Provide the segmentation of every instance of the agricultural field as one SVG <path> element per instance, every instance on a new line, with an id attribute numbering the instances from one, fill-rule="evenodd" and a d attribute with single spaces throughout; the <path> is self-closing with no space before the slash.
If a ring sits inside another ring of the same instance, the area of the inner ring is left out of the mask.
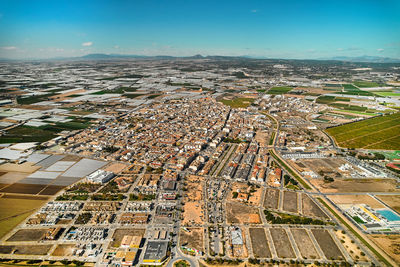
<path id="1" fill-rule="evenodd" d="M 250 98 L 241 97 L 237 98 L 231 99 L 226 99 L 224 98 L 218 101 L 221 102 L 225 105 L 229 106 L 233 108 L 246 108 L 256 100 L 254 98 Z"/>
<path id="2" fill-rule="evenodd" d="M 291 245 L 289 238 L 285 229 L 281 228 L 270 228 L 269 230 L 275 246 L 276 252 L 279 258 L 296 258 L 296 256 L 294 251 Z"/>
<path id="3" fill-rule="evenodd" d="M 332 136 L 340 147 L 353 148 L 378 149 L 389 150 L 395 150 L 400 148 L 400 113 L 396 113 L 389 115 L 381 116 L 336 127 L 326 129 L 326 132 Z"/>
<path id="4" fill-rule="evenodd" d="M 258 258 L 271 258 L 272 256 L 270 249 L 268 245 L 268 241 L 265 233 L 264 228 L 249 228 L 251 243 L 253 250 L 254 256 Z"/>
<path id="5" fill-rule="evenodd" d="M 263 207 L 269 209 L 278 209 L 278 205 L 279 199 L 280 190 L 276 189 L 267 188 L 265 194 Z"/>
<path id="6" fill-rule="evenodd" d="M 293 87 L 282 86 L 280 87 L 273 87 L 267 91 L 267 95 L 268 94 L 278 95 L 287 93 L 293 89 Z"/>
<path id="7" fill-rule="evenodd" d="M 13 246 L 7 245 L 1 245 L 0 248 L 0 254 L 11 254 L 13 250 L 14 252 L 15 250 L 15 254 L 20 255 L 46 255 L 53 245 L 17 245 Z"/>
<path id="8" fill-rule="evenodd" d="M 321 248 L 327 259 L 343 259 L 343 256 L 340 250 L 336 244 L 328 230 L 320 229 L 313 229 L 311 230 L 316 240 Z"/>
<path id="9" fill-rule="evenodd" d="M 356 81 L 352 83 L 355 85 L 355 86 L 363 88 L 378 87 L 381 85 L 379 84 L 374 82 L 366 81 Z"/>
<path id="10" fill-rule="evenodd" d="M 306 229 L 296 228 L 298 229 L 292 229 L 290 230 L 296 243 L 299 250 L 303 258 L 308 259 L 315 259 L 320 258 Z"/>
<path id="11" fill-rule="evenodd" d="M 38 208 L 42 205 L 48 201 L 46 197 L 15 196 L 5 195 L 0 198 L 0 238 L 2 237 L 20 223 L 24 220 Z"/>

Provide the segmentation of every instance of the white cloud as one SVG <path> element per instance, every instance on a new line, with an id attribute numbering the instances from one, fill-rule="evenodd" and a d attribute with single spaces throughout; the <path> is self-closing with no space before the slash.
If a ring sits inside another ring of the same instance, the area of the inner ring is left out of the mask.
<path id="1" fill-rule="evenodd" d="M 257 13 L 259 11 L 256 9 L 251 10 L 252 13 Z"/>
<path id="2" fill-rule="evenodd" d="M 115 45 L 114 47 L 115 49 L 119 49 L 121 47 L 119 45 Z"/>
<path id="3" fill-rule="evenodd" d="M 93 42 L 86 42 L 82 43 L 82 46 L 88 47 L 93 45 Z"/>
<path id="4" fill-rule="evenodd" d="M 55 51 L 58 52 L 64 52 L 64 49 L 62 48 L 56 48 Z"/>
<path id="5" fill-rule="evenodd" d="M 18 48 L 14 46 L 3 46 L 5 47 L 1 47 L 1 49 L 6 50 L 15 50 Z"/>
<path id="6" fill-rule="evenodd" d="M 385 50 L 381 48 L 380 48 L 376 50 L 379 52 L 383 52 Z"/>

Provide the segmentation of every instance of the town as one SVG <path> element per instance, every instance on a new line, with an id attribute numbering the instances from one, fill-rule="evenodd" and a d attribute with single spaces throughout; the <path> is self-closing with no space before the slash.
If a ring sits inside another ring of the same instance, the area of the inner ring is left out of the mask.
<path id="1" fill-rule="evenodd" d="M 0 261 L 9 264 L 70 264 L 90 266 L 219 266 L 225 264 L 255 266 L 291 265 L 396 266 L 400 261 L 400 96 L 400 64 L 360 63 L 328 61 L 286 60 L 194 56 L 186 58 L 112 59 L 89 58 L 71 61 L 0 62 Z"/>

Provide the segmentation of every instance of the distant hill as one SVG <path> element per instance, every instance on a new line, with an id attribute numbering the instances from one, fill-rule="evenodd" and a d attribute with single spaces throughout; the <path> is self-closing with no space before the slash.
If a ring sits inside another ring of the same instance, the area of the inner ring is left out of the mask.
<path id="1" fill-rule="evenodd" d="M 397 59 L 385 57 L 372 56 L 368 56 L 364 55 L 366 56 L 353 57 L 339 56 L 328 58 L 322 58 L 320 59 L 327 60 L 347 61 L 350 62 L 361 62 L 380 63 L 400 63 L 400 59 Z"/>

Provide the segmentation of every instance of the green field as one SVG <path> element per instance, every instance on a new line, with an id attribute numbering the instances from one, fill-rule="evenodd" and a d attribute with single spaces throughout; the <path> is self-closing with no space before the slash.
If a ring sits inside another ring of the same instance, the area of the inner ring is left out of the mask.
<path id="1" fill-rule="evenodd" d="M 355 86 L 363 88 L 377 87 L 381 86 L 378 83 L 366 81 L 356 81 L 352 83 L 355 85 Z"/>
<path id="2" fill-rule="evenodd" d="M 396 96 L 400 97 L 400 93 L 398 93 L 390 91 L 374 91 L 373 93 L 377 95 L 385 97 L 388 96 Z"/>
<path id="3" fill-rule="evenodd" d="M 243 98 L 236 98 L 232 100 L 222 99 L 218 101 L 233 108 L 246 108 L 252 103 L 256 100 L 252 98 L 245 98 L 241 97 Z"/>
<path id="4" fill-rule="evenodd" d="M 2 237 L 20 223 L 25 219 L 36 209 L 42 205 L 48 200 L 42 199 L 32 198 L 26 199 L 12 198 L 8 198 L 2 197 L 0 200 L 0 238 Z"/>
<path id="5" fill-rule="evenodd" d="M 381 116 L 336 127 L 330 128 L 326 130 L 327 133 L 334 137 L 337 143 L 340 147 L 353 148 L 378 149 L 389 150 L 400 150 L 400 113 L 394 113 L 396 114 Z"/>
<path id="6" fill-rule="evenodd" d="M 283 86 L 281 87 L 272 87 L 272 88 L 268 90 L 267 94 L 273 94 L 275 95 L 284 94 L 292 90 L 293 88 L 291 87 Z"/>
<path id="7" fill-rule="evenodd" d="M 7 132 L 0 137 L 0 143 L 12 143 L 35 142 L 44 142 L 56 137 L 58 132 L 83 129 L 85 129 L 91 125 L 90 121 L 82 122 L 78 119 L 73 121 L 62 123 L 56 123 L 39 127 L 21 126 L 8 130 Z"/>

